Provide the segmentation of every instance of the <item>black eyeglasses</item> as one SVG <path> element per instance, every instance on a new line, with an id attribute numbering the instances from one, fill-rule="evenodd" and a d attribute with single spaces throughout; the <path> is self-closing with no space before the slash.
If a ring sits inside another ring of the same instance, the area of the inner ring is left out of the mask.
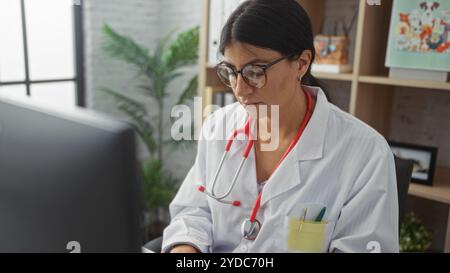
<path id="1" fill-rule="evenodd" d="M 216 67 L 216 71 L 218 76 L 223 83 L 228 86 L 232 88 L 236 87 L 238 74 L 241 74 L 245 82 L 252 87 L 261 88 L 265 86 L 267 82 L 267 77 L 266 70 L 276 64 L 287 58 L 294 56 L 296 54 L 291 54 L 286 56 L 281 57 L 267 64 L 262 65 L 249 63 L 245 65 L 242 69 L 238 71 L 232 66 L 224 62 L 219 63 Z"/>

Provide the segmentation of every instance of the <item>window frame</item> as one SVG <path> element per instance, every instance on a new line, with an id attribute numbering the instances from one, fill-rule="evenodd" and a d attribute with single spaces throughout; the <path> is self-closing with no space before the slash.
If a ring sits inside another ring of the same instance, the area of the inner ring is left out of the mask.
<path id="1" fill-rule="evenodd" d="M 31 84 L 45 83 L 74 82 L 76 87 L 75 93 L 76 100 L 74 104 L 81 107 L 86 107 L 85 92 L 84 63 L 84 48 L 83 25 L 83 0 L 73 0 L 72 8 L 73 12 L 73 21 L 74 49 L 75 77 L 71 78 L 46 79 L 44 80 L 30 80 L 28 48 L 27 33 L 25 5 L 25 0 L 20 0 L 23 46 L 23 50 L 25 73 L 25 79 L 22 81 L 0 81 L 0 86 L 15 85 L 25 85 L 27 96 L 31 96 Z"/>

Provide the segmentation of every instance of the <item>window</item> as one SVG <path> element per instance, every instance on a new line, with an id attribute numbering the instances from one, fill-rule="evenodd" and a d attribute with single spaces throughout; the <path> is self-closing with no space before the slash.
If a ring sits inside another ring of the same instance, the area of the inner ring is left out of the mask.
<path id="1" fill-rule="evenodd" d="M 75 105 L 84 106 L 84 85 L 83 68 L 82 15 L 82 0 L 0 0 L 0 36 L 2 40 L 0 44 L 0 94 L 7 94 L 13 96 L 29 96 L 35 100 L 58 105 L 71 106 Z"/>

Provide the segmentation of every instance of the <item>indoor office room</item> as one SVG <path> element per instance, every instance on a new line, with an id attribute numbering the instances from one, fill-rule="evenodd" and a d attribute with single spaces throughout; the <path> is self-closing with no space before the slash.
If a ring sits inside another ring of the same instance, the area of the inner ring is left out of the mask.
<path id="1" fill-rule="evenodd" d="M 34 0 L 0 0 L 0 194 L 0 253 L 54 252 L 71 253 L 97 252 L 232 253 L 449 253 L 450 246 L 450 0 Z"/>

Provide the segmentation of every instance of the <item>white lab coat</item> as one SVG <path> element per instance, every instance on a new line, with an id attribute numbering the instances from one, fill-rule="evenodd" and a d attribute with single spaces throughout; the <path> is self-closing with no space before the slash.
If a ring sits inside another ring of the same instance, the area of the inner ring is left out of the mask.
<path id="1" fill-rule="evenodd" d="M 310 208 L 307 218 L 313 219 L 318 207 L 327 206 L 324 220 L 328 221 L 326 228 L 323 252 L 398 252 L 398 204 L 395 169 L 393 155 L 385 139 L 373 129 L 359 120 L 328 102 L 322 89 L 313 87 L 303 87 L 315 97 L 316 103 L 313 114 L 299 141 L 270 178 L 263 189 L 261 205 L 257 218 L 263 225 L 255 241 L 243 239 L 240 229 L 244 219 L 248 218 L 258 194 L 254 150 L 253 148 L 229 199 L 241 201 L 242 205 L 238 207 L 220 203 L 197 190 L 198 186 L 203 184 L 210 190 L 212 179 L 224 150 L 225 141 L 199 139 L 196 161 L 170 206 L 171 222 L 164 232 L 163 241 L 163 252 L 168 252 L 173 245 L 184 243 L 191 244 L 203 252 L 292 252 L 287 246 L 289 216 L 301 217 L 304 207 Z M 225 193 L 241 159 L 243 150 L 247 142 L 243 140 L 235 140 L 216 186 L 216 194 Z M 236 103 L 217 111 L 205 121 L 202 130 L 212 132 L 230 122 L 226 117 L 237 110 L 242 119 L 238 128 L 242 127 L 245 121 L 245 109 Z"/>

